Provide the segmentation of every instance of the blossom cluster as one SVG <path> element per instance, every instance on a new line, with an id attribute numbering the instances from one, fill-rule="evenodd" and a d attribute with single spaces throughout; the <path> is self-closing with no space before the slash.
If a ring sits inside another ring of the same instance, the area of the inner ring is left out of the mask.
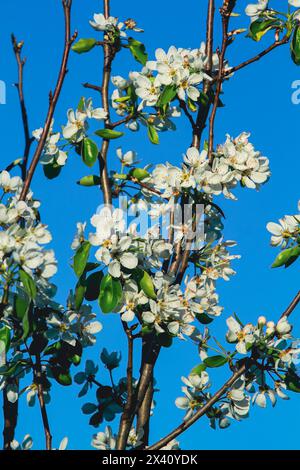
<path id="1" fill-rule="evenodd" d="M 299 378 L 297 374 L 297 366 L 299 362 L 300 349 L 298 340 L 294 340 L 291 334 L 292 327 L 284 315 L 276 324 L 262 316 L 258 320 L 256 325 L 250 324 L 243 325 L 237 318 L 231 317 L 227 320 L 228 330 L 226 337 L 227 341 L 236 345 L 236 352 L 243 355 L 250 354 L 248 366 L 244 374 L 235 381 L 230 389 L 225 391 L 221 399 L 206 413 L 214 429 L 217 423 L 221 429 L 229 426 L 232 419 L 239 421 L 249 416 L 251 402 L 263 408 L 267 407 L 267 398 L 274 407 L 278 398 L 288 400 L 287 390 L 299 391 Z M 199 336 L 199 348 L 202 364 L 193 369 L 188 378 L 182 377 L 184 384 L 182 388 L 184 395 L 176 399 L 176 406 L 186 412 L 184 419 L 188 419 L 212 397 L 209 391 L 211 385 L 210 378 L 207 371 L 207 367 L 218 367 L 232 361 L 235 353 L 226 359 L 226 356 L 215 356 L 209 357 L 207 353 L 210 347 L 207 343 L 210 337 L 208 330 L 205 336 Z"/>
<path id="2" fill-rule="evenodd" d="M 272 18 L 276 11 L 269 7 L 269 0 L 258 0 L 258 3 L 248 4 L 245 10 L 246 15 L 250 17 L 252 23 L 262 17 L 266 18 Z M 298 8 L 300 7 L 300 0 L 288 0 L 287 4 L 293 7 Z M 300 10 L 293 13 L 294 19 L 299 19 L 300 15 Z"/>
<path id="3" fill-rule="evenodd" d="M 40 163 L 45 166 L 57 167 L 61 167 L 65 165 L 68 157 L 68 153 L 69 149 L 78 146 L 87 137 L 87 133 L 89 129 L 89 124 L 90 120 L 102 121 L 106 119 L 107 115 L 103 108 L 94 108 L 91 98 L 85 99 L 83 96 L 76 110 L 70 109 L 67 112 L 67 124 L 62 127 L 62 132 L 54 132 L 54 119 L 52 121 L 46 140 L 42 155 L 40 159 Z M 32 136 L 39 142 L 43 133 L 43 128 L 40 128 L 33 131 Z"/>
<path id="4" fill-rule="evenodd" d="M 218 195 L 223 193 L 226 198 L 235 199 L 235 195 L 230 191 L 239 184 L 250 189 L 257 189 L 268 180 L 270 174 L 269 163 L 268 159 L 255 150 L 253 146 L 248 139 L 250 133 L 243 133 L 234 139 L 228 136 L 225 143 L 217 147 L 216 154 L 212 164 L 209 162 L 206 149 L 199 153 L 196 148 L 192 147 L 187 150 L 182 168 L 169 164 L 160 164 L 156 166 L 152 173 L 152 179 L 154 187 L 162 193 L 162 197 L 169 198 L 182 192 L 186 191 L 196 189 L 210 195 Z"/>
<path id="5" fill-rule="evenodd" d="M 269 222 L 267 225 L 267 229 L 271 234 L 271 245 L 276 247 L 280 246 L 283 248 L 293 245 L 298 242 L 300 233 L 300 200 L 298 203 L 298 214 L 292 215 L 287 215 L 280 219 L 279 223 Z"/>
<path id="6" fill-rule="evenodd" d="M 22 180 L 17 176 L 13 177 L 6 171 L 2 171 L 0 175 L 0 187 L 3 191 L 2 202 L 0 205 L 0 251 L 1 273 L 5 278 L 14 277 L 14 270 L 17 265 L 30 275 L 47 279 L 51 278 L 57 271 L 55 256 L 53 250 L 47 250 L 42 246 L 49 243 L 52 238 L 50 233 L 46 226 L 39 222 L 39 216 L 38 211 L 40 203 L 33 198 L 33 193 L 29 192 L 25 201 L 19 201 L 22 187 Z"/>

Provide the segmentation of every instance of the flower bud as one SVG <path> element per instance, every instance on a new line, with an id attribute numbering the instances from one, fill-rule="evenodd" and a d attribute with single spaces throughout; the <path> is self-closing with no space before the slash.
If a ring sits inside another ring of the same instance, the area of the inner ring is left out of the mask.
<path id="1" fill-rule="evenodd" d="M 265 316 L 260 316 L 258 319 L 258 324 L 259 326 L 263 326 L 266 325 L 267 321 Z"/>
<path id="2" fill-rule="evenodd" d="M 289 334 L 292 329 L 292 327 L 288 322 L 286 317 L 282 317 L 278 322 L 276 326 L 276 330 L 280 335 Z"/>

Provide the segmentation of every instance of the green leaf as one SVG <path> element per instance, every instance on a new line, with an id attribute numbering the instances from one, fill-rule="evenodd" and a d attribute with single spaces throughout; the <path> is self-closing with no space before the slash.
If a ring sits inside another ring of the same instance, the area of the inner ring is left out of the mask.
<path id="1" fill-rule="evenodd" d="M 134 168 L 136 169 L 131 170 L 129 174 L 134 178 L 139 181 L 141 181 L 146 178 L 150 176 L 149 172 L 144 169 L 140 168 Z"/>
<path id="2" fill-rule="evenodd" d="M 88 167 L 92 167 L 95 163 L 97 160 L 99 151 L 98 150 L 97 144 L 92 140 L 88 138 L 84 138 L 83 140 L 82 151 L 82 157 L 83 161 Z"/>
<path id="3" fill-rule="evenodd" d="M 43 168 L 45 176 L 49 179 L 53 179 L 57 177 L 60 174 L 62 167 L 56 163 L 50 163 L 52 164 L 43 165 Z"/>
<path id="4" fill-rule="evenodd" d="M 87 241 L 82 243 L 82 244 L 77 251 L 74 257 L 74 264 L 73 266 L 75 274 L 79 277 L 82 275 L 86 267 L 87 261 L 88 259 L 91 246 L 89 242 L 88 243 Z"/>
<path id="5" fill-rule="evenodd" d="M 287 373 L 287 374 L 285 378 L 285 382 L 287 386 L 288 389 L 294 392 L 299 393 L 300 393 L 300 378 L 296 373 L 291 370 Z"/>
<path id="6" fill-rule="evenodd" d="M 212 356 L 207 358 L 203 361 L 206 366 L 210 368 L 215 368 L 220 367 L 227 363 L 228 362 L 228 358 L 225 357 L 220 355 L 215 355 L 217 356 Z"/>
<path id="7" fill-rule="evenodd" d="M 26 339 L 32 334 L 33 330 L 33 302 L 31 301 L 27 310 L 22 320 L 22 324 L 23 332 L 22 339 L 24 340 Z"/>
<path id="8" fill-rule="evenodd" d="M 168 103 L 174 99 L 177 93 L 177 87 L 174 85 L 166 85 L 164 89 L 160 96 L 158 101 L 157 104 L 158 107 L 161 107 L 168 104 Z"/>
<path id="9" fill-rule="evenodd" d="M 296 246 L 296 247 L 289 248 L 284 250 L 279 253 L 272 265 L 272 268 L 275 268 L 280 267 L 284 265 L 288 266 L 297 259 L 300 255 L 300 246 Z"/>
<path id="10" fill-rule="evenodd" d="M 72 378 L 70 374 L 69 370 L 64 370 L 62 367 L 58 366 L 53 366 L 51 369 L 52 374 L 56 381 L 61 385 L 66 386 L 70 386 L 72 383 Z"/>
<path id="11" fill-rule="evenodd" d="M 260 41 L 263 36 L 270 30 L 275 27 L 279 26 L 281 24 L 276 20 L 278 19 L 273 19 L 265 20 L 259 19 L 251 23 L 250 28 L 249 36 L 255 41 Z"/>
<path id="12" fill-rule="evenodd" d="M 34 281 L 30 275 L 26 272 L 24 270 L 20 269 L 19 273 L 20 277 L 20 279 L 26 292 L 29 296 L 31 299 L 35 299 L 37 293 L 36 288 Z"/>
<path id="13" fill-rule="evenodd" d="M 83 112 L 84 112 L 84 110 L 85 98 L 83 97 L 81 97 L 79 102 L 77 106 L 78 111 Z"/>
<path id="14" fill-rule="evenodd" d="M 148 55 L 145 48 L 144 44 L 130 37 L 129 36 L 128 41 L 129 48 L 134 58 L 140 63 L 144 66 L 145 66 L 148 59 Z"/>
<path id="15" fill-rule="evenodd" d="M 154 301 L 157 297 L 154 288 L 154 286 L 152 278 L 146 271 L 139 269 L 135 269 L 132 276 L 133 278 L 137 283 L 140 289 L 144 292 L 147 297 L 153 299 Z"/>
<path id="16" fill-rule="evenodd" d="M 103 277 L 100 287 L 99 304 L 101 309 L 103 313 L 109 313 L 121 302 L 122 296 L 122 287 L 120 281 L 117 279 L 112 278 L 112 277 L 109 273 Z"/>
<path id="17" fill-rule="evenodd" d="M 79 310 L 81 306 L 85 296 L 86 288 L 85 280 L 83 276 L 81 276 L 78 281 L 75 288 L 75 306 L 76 310 Z"/>
<path id="18" fill-rule="evenodd" d="M 206 365 L 203 363 L 200 364 L 196 366 L 191 370 L 190 375 L 197 375 L 201 376 L 201 373 L 206 369 Z"/>
<path id="19" fill-rule="evenodd" d="M 161 333 L 157 335 L 157 339 L 159 344 L 163 347 L 165 347 L 167 348 L 172 346 L 173 338 L 167 333 Z"/>
<path id="20" fill-rule="evenodd" d="M 300 65 L 300 27 L 298 26 L 297 26 L 294 31 L 293 37 L 291 43 L 291 55 L 292 59 L 296 65 Z"/>
<path id="21" fill-rule="evenodd" d="M 88 175 L 83 177 L 76 183 L 79 185 L 87 187 L 95 186 L 99 186 L 101 184 L 101 180 L 99 176 L 95 175 Z"/>
<path id="22" fill-rule="evenodd" d="M 14 300 L 14 308 L 16 315 L 19 320 L 22 320 L 27 311 L 29 307 L 30 301 L 30 299 L 26 292 L 22 289 L 19 289 L 18 293 L 15 295 Z"/>
<path id="23" fill-rule="evenodd" d="M 125 134 L 122 132 L 113 130 L 104 128 L 106 129 L 101 129 L 95 132 L 96 135 L 104 139 L 116 139 L 121 137 Z"/>
<path id="24" fill-rule="evenodd" d="M 196 315 L 196 316 L 200 323 L 205 324 L 203 325 L 209 324 L 214 320 L 206 314 L 204 313 L 199 313 L 197 314 Z"/>
<path id="25" fill-rule="evenodd" d="M 86 279 L 85 284 L 86 286 L 85 299 L 89 301 L 94 301 L 98 299 L 100 292 L 100 287 L 103 276 L 103 273 L 100 271 L 93 273 Z"/>
<path id="26" fill-rule="evenodd" d="M 196 112 L 197 111 L 197 107 L 193 101 L 192 101 L 189 97 L 187 101 L 188 107 L 192 112 Z"/>
<path id="27" fill-rule="evenodd" d="M 10 333 L 10 328 L 9 328 L 6 326 L 5 326 L 0 329 L 0 342 L 4 343 L 6 353 L 8 352 L 10 345 L 10 338 L 11 340 Z"/>
<path id="28" fill-rule="evenodd" d="M 159 138 L 158 134 L 156 130 L 153 125 L 148 124 L 148 135 L 150 142 L 156 145 L 159 144 Z"/>
<path id="29" fill-rule="evenodd" d="M 72 50 L 77 53 L 79 54 L 88 52 L 92 49 L 93 49 L 97 42 L 96 39 L 92 38 L 81 38 L 72 46 Z"/>

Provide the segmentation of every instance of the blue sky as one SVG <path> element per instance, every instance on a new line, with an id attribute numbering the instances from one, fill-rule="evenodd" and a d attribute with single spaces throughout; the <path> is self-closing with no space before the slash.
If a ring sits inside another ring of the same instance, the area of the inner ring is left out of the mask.
<path id="1" fill-rule="evenodd" d="M 288 46 L 284 46 L 258 63 L 237 73 L 224 87 L 223 101 L 226 106 L 219 111 L 216 123 L 216 142 L 224 142 L 226 132 L 234 136 L 243 131 L 250 131 L 256 148 L 270 158 L 272 177 L 259 193 L 250 190 L 238 191 L 238 202 L 233 202 L 220 198 L 219 202 L 226 214 L 225 236 L 238 242 L 235 252 L 242 255 L 242 259 L 236 262 L 237 275 L 228 283 L 220 282 L 218 289 L 225 314 L 213 324 L 215 334 L 221 336 L 225 331 L 225 318 L 235 311 L 243 321 L 254 321 L 261 314 L 276 320 L 300 287 L 298 281 L 299 263 L 286 270 L 271 270 L 270 265 L 277 252 L 269 247 L 269 235 L 265 228 L 267 222 L 296 211 L 299 194 L 300 153 L 299 130 L 300 107 L 291 103 L 292 81 L 300 79 L 300 69 L 291 62 Z M 7 83 L 7 104 L 0 106 L 2 157 L 1 168 L 22 154 L 23 138 L 16 91 L 12 85 L 16 78 L 16 67 L 10 44 L 10 32 L 25 41 L 24 53 L 28 57 L 25 74 L 25 87 L 31 130 L 41 126 L 46 113 L 49 89 L 53 89 L 61 54 L 63 35 L 63 20 L 60 1 L 20 0 L 3 4 L 0 25 L 0 79 Z M 81 176 L 88 173 L 77 155 L 72 155 L 60 177 L 52 181 L 46 180 L 40 167 L 36 173 L 32 186 L 36 196 L 42 200 L 42 221 L 48 224 L 53 234 L 53 244 L 59 263 L 59 271 L 55 280 L 59 287 L 58 299 L 63 302 L 69 290 L 76 284 L 70 265 L 71 252 L 70 247 L 77 221 L 89 220 L 100 201 L 99 189 L 78 187 L 75 183 Z M 282 401 L 273 409 L 252 409 L 250 418 L 223 431 L 212 431 L 205 417 L 180 438 L 182 447 L 188 449 L 297 449 L 299 445 L 296 428 L 300 415 L 300 401 L 297 395 L 288 402 Z M 170 1 L 153 0 L 149 3 L 132 0 L 128 2 L 112 0 L 112 14 L 122 19 L 133 17 L 146 32 L 141 36 L 151 57 L 157 47 L 167 48 L 171 45 L 182 47 L 197 47 L 205 36 L 204 0 Z M 182 421 L 182 411 L 175 409 L 174 400 L 180 394 L 181 378 L 199 361 L 195 346 L 177 341 L 172 349 L 163 351 L 156 373 L 157 384 L 160 391 L 156 396 L 157 407 L 153 418 L 151 440 L 156 440 Z M 64 389 L 53 387 L 49 416 L 56 446 L 65 435 L 69 436 L 69 449 L 88 449 L 94 429 L 88 426 L 87 417 L 82 415 L 80 409 L 85 400 L 77 399 L 78 387 Z M 135 149 L 145 163 L 165 162 L 179 163 L 190 142 L 190 130 L 182 118 L 178 123 L 178 133 L 164 133 L 159 147 L 149 144 L 143 132 L 136 134 L 128 133 L 122 140 L 123 150 Z M 57 125 L 64 124 L 66 109 L 75 107 L 84 92 L 81 83 L 88 81 L 99 85 L 101 78 L 101 51 L 96 49 L 86 56 L 71 55 L 69 71 L 55 117 Z M 117 317 L 112 315 L 104 317 L 97 311 L 105 328 L 98 337 L 97 346 L 86 351 L 86 356 L 97 360 L 103 347 L 113 350 L 121 350 L 125 341 Z M 93 13 L 102 11 L 101 2 L 94 0 L 74 0 L 73 25 L 79 32 L 79 37 L 92 37 L 94 33 L 87 23 Z M 24 403 L 17 432 L 18 440 L 28 433 L 33 436 L 36 449 L 43 446 L 39 409 L 29 409 Z M 241 37 L 230 48 L 228 57 L 231 64 L 236 64 L 259 51 L 273 39 L 268 38 L 257 45 L 249 39 Z M 127 75 L 130 70 L 138 70 L 139 66 L 124 52 L 116 59 L 114 74 Z M 300 334 L 299 308 L 294 314 L 296 336 Z M 98 378 L 104 382 L 107 373 L 102 370 Z M 111 166 L 116 163 L 114 150 L 111 154 Z M 248 22 L 235 19 L 237 27 Z M 228 375 L 224 371 L 224 376 L 216 378 L 216 384 Z M 239 9 L 240 13 L 247 3 L 243 1 Z"/>

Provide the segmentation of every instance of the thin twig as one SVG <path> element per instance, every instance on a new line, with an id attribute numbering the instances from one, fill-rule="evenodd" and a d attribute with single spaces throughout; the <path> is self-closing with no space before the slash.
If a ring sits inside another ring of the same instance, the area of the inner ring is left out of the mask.
<path id="1" fill-rule="evenodd" d="M 221 50 L 219 53 L 219 67 L 217 79 L 217 85 L 213 103 L 213 107 L 209 121 L 209 131 L 208 152 L 208 156 L 210 164 L 212 164 L 213 158 L 214 132 L 214 127 L 216 114 L 222 88 L 222 84 L 224 79 L 223 75 L 223 71 L 225 56 L 228 44 L 228 29 L 229 25 L 230 15 L 235 4 L 229 0 L 224 0 L 223 5 L 220 11 L 222 19 L 222 43 Z"/>
<path id="2" fill-rule="evenodd" d="M 27 166 L 31 145 L 35 139 L 31 136 L 30 136 L 27 110 L 25 102 L 23 86 L 23 74 L 26 58 L 22 59 L 21 54 L 22 49 L 24 44 L 22 41 L 18 43 L 13 33 L 11 37 L 14 53 L 16 58 L 18 69 L 18 81 L 15 85 L 18 91 L 20 105 L 24 132 L 25 145 L 22 164 L 20 164 L 22 173 L 23 182 L 26 178 Z"/>
<path id="3" fill-rule="evenodd" d="M 63 85 L 67 71 L 68 59 L 72 45 L 77 36 L 77 32 L 75 32 L 72 37 L 70 28 L 72 0 L 63 0 L 62 3 L 64 12 L 65 26 L 65 42 L 62 60 L 57 82 L 53 95 L 50 91 L 49 100 L 49 106 L 42 134 L 28 170 L 21 194 L 20 200 L 25 200 L 28 191 L 35 171 L 47 139 L 53 117 L 56 107 Z"/>
<path id="4" fill-rule="evenodd" d="M 176 428 L 166 436 L 148 448 L 150 450 L 157 450 L 168 444 L 172 440 L 181 434 L 193 424 L 210 410 L 210 409 L 219 399 L 234 383 L 237 379 L 247 371 L 252 363 L 250 360 L 248 365 L 245 364 L 239 368 L 225 384 L 210 398 L 205 405 L 201 408 L 189 419 L 184 422 Z M 280 318 L 290 316 L 300 302 L 300 290 L 287 308 L 282 314 Z"/>
<path id="5" fill-rule="evenodd" d="M 102 93 L 102 88 L 99 86 L 91 84 L 86 82 L 87 83 L 83 83 L 82 85 L 84 88 L 91 89 L 100 93 Z"/>
<path id="6" fill-rule="evenodd" d="M 238 71 L 251 64 L 259 60 L 266 55 L 278 47 L 288 43 L 289 41 L 289 37 L 290 36 L 286 35 L 280 40 L 275 42 L 267 48 L 255 56 L 243 62 L 236 66 L 230 68 L 223 72 L 223 77 L 226 77 L 237 71 Z"/>

